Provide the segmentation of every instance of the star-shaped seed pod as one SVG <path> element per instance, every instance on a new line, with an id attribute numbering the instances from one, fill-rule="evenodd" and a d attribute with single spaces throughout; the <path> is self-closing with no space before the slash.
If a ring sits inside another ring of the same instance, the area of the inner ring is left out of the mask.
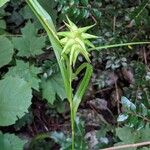
<path id="1" fill-rule="evenodd" d="M 94 26 L 94 25 L 89 26 L 80 28 L 78 28 L 67 16 L 68 24 L 66 22 L 65 24 L 68 28 L 71 31 L 58 32 L 58 36 L 62 36 L 63 37 L 60 41 L 63 47 L 63 50 L 61 54 L 62 57 L 69 54 L 69 57 L 70 65 L 72 65 L 74 66 L 76 62 L 76 60 L 79 54 L 82 54 L 85 59 L 89 62 L 90 62 L 89 55 L 88 50 L 87 52 L 87 47 L 91 47 L 94 48 L 94 46 L 89 40 L 89 39 L 96 38 L 98 37 L 87 33 L 85 32 Z"/>

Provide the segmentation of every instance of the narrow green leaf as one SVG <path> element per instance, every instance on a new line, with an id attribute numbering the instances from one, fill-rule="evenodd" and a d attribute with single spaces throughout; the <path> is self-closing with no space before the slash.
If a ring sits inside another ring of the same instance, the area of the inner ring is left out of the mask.
<path id="1" fill-rule="evenodd" d="M 135 45 L 139 45 L 150 44 L 150 42 L 133 42 L 129 43 L 125 43 L 110 45 L 106 45 L 93 48 L 90 48 L 89 51 L 94 50 L 98 50 L 112 48 L 119 47 L 128 46 Z"/>
<path id="2" fill-rule="evenodd" d="M 130 16 L 131 16 L 131 19 L 137 19 L 141 14 L 148 4 L 149 4 L 150 0 L 143 0 L 141 4 L 142 5 L 137 6 L 139 7 L 137 8 L 132 12 Z"/>
<path id="3" fill-rule="evenodd" d="M 73 113 L 75 119 L 76 116 L 76 113 L 80 103 L 81 103 L 82 98 L 85 93 L 86 90 L 90 80 L 91 76 L 93 72 L 92 66 L 91 65 L 87 63 L 86 66 L 86 71 L 84 76 L 81 82 L 80 83 L 78 88 L 74 96 L 73 101 L 73 107 L 74 115 Z M 78 72 L 77 70 L 77 73 L 80 72 L 80 68 Z M 85 67 L 84 65 L 83 68 Z"/>
<path id="4" fill-rule="evenodd" d="M 0 0 L 0 7 L 1 7 L 6 3 L 11 0 Z"/>

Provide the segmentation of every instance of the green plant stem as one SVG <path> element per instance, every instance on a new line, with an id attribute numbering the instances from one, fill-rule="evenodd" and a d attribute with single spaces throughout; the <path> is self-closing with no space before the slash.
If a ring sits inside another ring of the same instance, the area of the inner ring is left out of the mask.
<path id="1" fill-rule="evenodd" d="M 66 66 L 68 67 L 69 81 L 70 86 L 69 89 L 70 95 L 69 93 L 70 97 L 68 97 L 68 99 L 70 103 L 70 110 L 71 116 L 70 114 L 71 119 L 71 123 L 72 137 L 72 150 L 74 150 L 75 142 L 75 130 L 74 125 L 75 123 L 74 112 L 73 108 L 74 110 L 73 104 L 73 100 L 72 85 L 72 76 L 73 72 L 72 67 L 69 63 L 69 59 L 66 59 L 68 65 Z"/>
<path id="2" fill-rule="evenodd" d="M 137 45 L 150 44 L 150 42 L 132 42 L 130 43 L 125 43 L 110 45 L 106 45 L 93 48 L 90 48 L 89 51 L 94 50 L 98 50 L 111 48 L 120 47 L 126 46 Z"/>
<path id="3" fill-rule="evenodd" d="M 72 137 L 72 150 L 76 149 L 74 148 L 75 146 L 75 125 L 74 127 L 75 123 L 75 119 L 74 116 L 73 112 L 74 114 L 73 107 L 73 101 L 70 105 L 71 111 L 71 123 Z"/>

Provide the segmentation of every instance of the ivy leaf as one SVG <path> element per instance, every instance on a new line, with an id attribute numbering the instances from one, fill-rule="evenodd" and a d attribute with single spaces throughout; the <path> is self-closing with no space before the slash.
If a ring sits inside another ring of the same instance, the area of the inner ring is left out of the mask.
<path id="1" fill-rule="evenodd" d="M 89 5 L 88 4 L 88 0 L 81 0 L 81 3 L 85 6 Z"/>
<path id="2" fill-rule="evenodd" d="M 6 37 L 0 36 L 0 68 L 4 66 L 5 65 L 6 65 L 11 61 L 13 54 L 13 45 L 12 44 Z"/>
<path id="3" fill-rule="evenodd" d="M 5 126 L 14 124 L 17 119 L 22 117 L 25 113 L 26 112 L 28 112 L 28 108 L 31 104 L 32 92 L 30 85 L 25 81 L 24 80 L 19 78 L 20 77 L 13 77 L 9 76 L 11 77 L 6 77 L 6 78 L 0 81 L 0 126 Z"/>
<path id="4" fill-rule="evenodd" d="M 129 115 L 128 117 L 128 114 L 120 114 L 117 119 L 118 122 L 122 122 L 128 119 Z"/>
<path id="5" fill-rule="evenodd" d="M 136 107 L 135 104 L 133 104 L 130 100 L 123 96 L 121 99 L 121 102 L 123 106 L 126 111 L 134 111 L 135 112 L 136 111 Z"/>
<path id="6" fill-rule="evenodd" d="M 25 57 L 35 57 L 35 56 L 40 54 L 43 53 L 42 49 L 45 45 L 45 40 L 46 38 L 44 36 L 38 37 L 37 36 L 36 30 L 33 23 L 29 22 L 28 22 L 26 26 L 21 30 L 23 35 L 21 36 L 23 37 L 17 37 L 19 38 L 14 37 L 13 40 L 14 45 L 15 47 L 19 52 L 18 51 L 18 56 Z"/>
<path id="7" fill-rule="evenodd" d="M 55 99 L 56 94 L 62 99 L 66 98 L 65 92 L 63 84 L 63 81 L 60 73 L 56 73 L 52 75 L 51 75 L 49 79 L 43 79 L 42 82 L 42 94 L 44 99 L 45 97 L 46 101 L 47 99 L 49 103 L 53 104 L 56 98 Z"/>
<path id="8" fill-rule="evenodd" d="M 25 140 L 22 140 L 13 134 L 4 134 L 0 133 L 0 144 L 1 148 L 0 149 L 3 150 L 23 150 L 23 147 L 26 142 Z"/>
<path id="9" fill-rule="evenodd" d="M 39 89 L 39 84 L 40 80 L 37 76 L 37 74 L 41 73 L 40 72 L 39 68 L 38 68 L 33 65 L 29 65 L 29 63 L 25 63 L 22 61 L 18 60 L 16 61 L 16 65 L 15 67 L 11 67 L 9 70 L 9 72 L 5 75 L 8 76 L 18 77 L 22 78 L 29 83 L 32 88 L 38 91 Z"/>
<path id="10" fill-rule="evenodd" d="M 10 0 L 0 0 L 0 7 L 1 7 Z"/>

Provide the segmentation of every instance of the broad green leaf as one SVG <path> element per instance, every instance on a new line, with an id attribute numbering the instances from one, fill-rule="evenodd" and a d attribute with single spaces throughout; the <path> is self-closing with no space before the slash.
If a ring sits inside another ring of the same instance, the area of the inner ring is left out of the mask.
<path id="1" fill-rule="evenodd" d="M 4 66 L 5 65 L 6 65 L 11 61 L 13 54 L 13 45 L 12 44 L 6 37 L 0 36 L 0 68 Z"/>
<path id="2" fill-rule="evenodd" d="M 116 134 L 122 142 L 120 142 L 114 145 L 130 144 L 132 144 L 136 143 L 149 141 L 150 137 L 150 129 L 149 125 L 146 125 L 146 127 L 139 130 L 134 129 L 129 127 L 125 127 L 125 126 L 121 128 L 120 126 L 120 128 L 116 128 Z M 136 148 L 127 148 L 124 150 L 135 150 L 138 148 L 134 147 Z"/>
<path id="3" fill-rule="evenodd" d="M 146 125 L 144 129 L 143 127 L 140 131 L 141 135 L 140 140 L 140 142 L 149 141 L 150 140 L 150 136 L 149 132 L 150 134 L 150 129 L 149 125 Z"/>
<path id="4" fill-rule="evenodd" d="M 31 104 L 32 92 L 30 85 L 25 81 L 22 79 L 18 77 L 6 77 L 6 78 L 0 81 L 0 126 L 5 126 L 14 124 L 17 119 L 22 117 L 25 113 L 26 112 L 28 112 L 28 109 Z"/>
<path id="5" fill-rule="evenodd" d="M 23 61 L 18 60 L 16 61 L 16 65 L 15 67 L 11 67 L 9 70 L 9 72 L 5 75 L 8 76 L 18 77 L 22 78 L 29 83 L 32 88 L 38 91 L 39 89 L 39 84 L 40 80 L 37 76 L 37 74 L 41 73 L 40 72 L 39 68 L 38 68 L 33 65 L 31 65 L 28 63 L 23 62 Z"/>
<path id="6" fill-rule="evenodd" d="M 47 99 L 49 103 L 53 104 L 56 98 L 56 96 L 55 98 L 56 94 L 62 99 L 66 98 L 65 92 L 63 84 L 63 81 L 61 76 L 60 73 L 55 73 L 57 74 L 53 74 L 50 78 L 45 80 L 46 79 L 43 79 L 42 84 L 42 92 L 43 98 Z"/>
<path id="7" fill-rule="evenodd" d="M 120 142 L 114 145 L 119 145 L 132 144 L 137 142 L 140 136 L 141 135 L 137 132 L 135 132 L 131 129 L 133 128 L 125 127 L 121 128 L 120 126 L 120 128 L 116 128 L 116 134 L 122 142 Z M 136 150 L 136 148 L 126 148 L 123 150 Z"/>
<path id="8" fill-rule="evenodd" d="M 43 53 L 42 49 L 45 45 L 45 38 L 44 36 L 38 37 L 36 32 L 36 28 L 35 28 L 33 23 L 29 22 L 28 22 L 26 26 L 21 30 L 22 32 L 22 37 L 15 37 L 12 39 L 15 47 L 19 52 L 18 51 L 18 56 L 25 57 L 35 57 L 35 56 L 40 54 Z"/>
<path id="9" fill-rule="evenodd" d="M 24 144 L 27 142 L 25 140 L 21 140 L 20 138 L 13 134 L 4 134 L 0 133 L 0 149 L 3 150 L 23 150 Z"/>
<path id="10" fill-rule="evenodd" d="M 138 137 L 134 131 L 134 134 L 132 128 L 126 127 L 122 127 L 124 128 L 117 128 L 116 130 L 116 134 L 122 142 L 127 143 L 132 143 L 136 142 L 136 140 Z"/>
<path id="11" fill-rule="evenodd" d="M 149 148 L 147 147 L 143 147 L 143 148 L 138 149 L 140 150 L 149 150 Z"/>
<path id="12" fill-rule="evenodd" d="M 11 0 L 0 0 L 0 7 L 1 7 L 6 3 Z"/>

